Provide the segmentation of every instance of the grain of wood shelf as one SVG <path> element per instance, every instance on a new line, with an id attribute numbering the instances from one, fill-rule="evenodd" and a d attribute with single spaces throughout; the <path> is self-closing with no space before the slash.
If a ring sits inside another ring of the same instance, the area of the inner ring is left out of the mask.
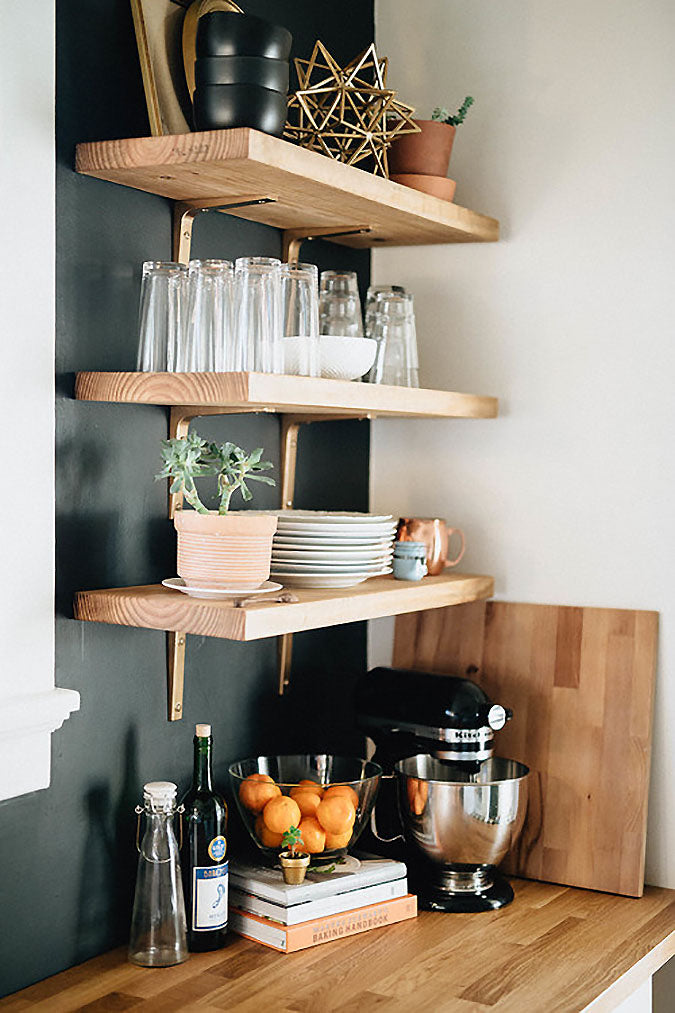
<path id="1" fill-rule="evenodd" d="M 189 597 L 160 585 L 153 585 L 78 592 L 75 597 L 74 616 L 80 620 L 211 636 L 240 641 L 248 641 L 290 633 L 446 606 L 487 598 L 493 594 L 494 580 L 488 576 L 448 573 L 416 583 L 395 580 L 390 576 L 373 578 L 351 588 L 337 590 L 288 588 L 299 600 L 294 603 L 281 603 L 262 600 L 240 608 L 227 601 L 209 601 Z"/>
<path id="2" fill-rule="evenodd" d="M 265 199 L 271 202 L 232 209 L 227 213 L 289 231 L 368 229 L 367 234 L 335 237 L 333 241 L 354 247 L 497 241 L 500 227 L 495 219 L 336 161 L 283 140 L 246 128 L 168 136 L 134 138 L 77 145 L 76 168 L 78 172 L 187 203 L 203 206 L 205 201 L 228 203 Z"/>
<path id="3" fill-rule="evenodd" d="M 498 411 L 498 400 L 493 397 L 470 394 L 312 378 L 253 373 L 207 373 L 79 372 L 76 379 L 75 396 L 80 400 L 198 407 L 231 411 L 251 411 L 362 417 L 390 416 L 395 417 L 423 417 L 494 418 Z"/>
<path id="4" fill-rule="evenodd" d="M 514 881 L 515 902 L 500 911 L 461 916 L 423 912 L 414 920 L 345 938 L 288 956 L 241 937 L 232 937 L 223 950 L 192 955 L 187 963 L 169 968 L 140 968 L 128 963 L 126 948 L 113 951 L 34 985 L 0 1002 L 1 1006 L 16 1010 L 38 1009 L 72 1013 L 77 1010 L 148 1009 L 226 1009 L 232 1013 L 248 1013 L 252 1010 L 313 1009 L 324 1013 L 359 1009 L 360 1013 L 426 1011 L 436 1013 L 579 1013 L 610 1013 L 675 954 L 675 891 L 648 887 L 640 900 L 534 882 Z"/>

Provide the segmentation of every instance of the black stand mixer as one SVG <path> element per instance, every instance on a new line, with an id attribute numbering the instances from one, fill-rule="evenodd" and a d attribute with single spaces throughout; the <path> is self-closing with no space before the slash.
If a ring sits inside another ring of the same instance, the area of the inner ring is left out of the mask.
<path id="1" fill-rule="evenodd" d="M 492 756 L 494 735 L 512 716 L 511 711 L 491 701 L 479 686 L 467 678 L 377 667 L 358 682 L 356 702 L 359 725 L 377 744 L 373 759 L 397 785 L 398 810 L 404 833 L 389 837 L 382 836 L 385 819 L 391 827 L 394 805 L 387 806 L 382 793 L 370 824 L 376 840 L 371 846 L 403 839 L 411 887 L 418 895 L 420 907 L 442 911 L 482 911 L 502 907 L 513 899 L 512 887 L 496 868 L 521 833 L 527 807 L 527 767 L 516 761 Z"/>

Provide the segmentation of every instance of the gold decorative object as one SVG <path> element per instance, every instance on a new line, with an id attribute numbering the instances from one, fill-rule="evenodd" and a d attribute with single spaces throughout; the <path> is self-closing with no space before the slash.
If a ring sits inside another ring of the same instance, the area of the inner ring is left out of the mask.
<path id="1" fill-rule="evenodd" d="M 373 158 L 375 173 L 388 178 L 387 149 L 396 135 L 420 132 L 412 117 L 415 108 L 396 99 L 396 92 L 386 87 L 387 59 L 378 57 L 374 43 L 342 69 L 321 41 L 317 41 L 309 60 L 294 59 L 300 87 L 289 99 L 289 118 L 284 135 L 300 145 L 351 165 L 355 165 L 368 158 Z"/>

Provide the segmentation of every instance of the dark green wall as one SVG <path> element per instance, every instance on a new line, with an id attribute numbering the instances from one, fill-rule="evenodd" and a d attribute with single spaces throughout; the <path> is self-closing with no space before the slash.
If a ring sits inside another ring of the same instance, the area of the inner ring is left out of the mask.
<path id="1" fill-rule="evenodd" d="M 227 762 L 253 753 L 312 749 L 360 751 L 361 741 L 352 728 L 350 686 L 365 662 L 365 623 L 296 636 L 292 691 L 283 699 L 276 697 L 276 641 L 241 644 L 188 637 L 184 721 L 166 722 L 164 633 L 74 622 L 70 612 L 74 590 L 152 582 L 175 573 L 175 537 L 166 516 L 166 485 L 154 482 L 160 440 L 166 436 L 167 412 L 159 407 L 82 404 L 72 400 L 73 375 L 78 369 L 133 370 L 141 263 L 148 259 L 170 259 L 171 207 L 166 200 L 76 175 L 72 170 L 76 142 L 148 134 L 148 128 L 128 0 L 57 0 L 57 616 L 56 683 L 80 691 L 82 708 L 52 738 L 53 763 L 51 788 L 0 804 L 0 868 L 2 927 L 0 934 L 0 994 L 8 993 L 126 941 L 135 869 L 133 808 L 146 779 L 173 779 L 183 786 L 189 777 L 194 722 L 210 721 L 214 728 L 217 780 L 225 785 Z M 313 424 L 301 434 L 296 506 L 310 508 L 367 509 L 369 431 L 367 422 Z M 318 36 L 343 61 L 373 40 L 373 3 L 353 0 L 335 4 L 313 0 L 249 0 L 246 10 L 284 23 L 295 33 L 294 55 L 306 56 Z M 195 225 L 194 256 L 280 255 L 279 231 L 213 213 Z M 251 447 L 261 445 L 279 463 L 279 419 L 241 416 L 197 422 L 199 431 Z M 357 268 L 362 286 L 368 285 L 370 255 L 323 243 L 307 245 L 302 255 L 324 267 Z M 261 486 L 254 504 L 261 508 L 277 506 L 276 492 Z"/>

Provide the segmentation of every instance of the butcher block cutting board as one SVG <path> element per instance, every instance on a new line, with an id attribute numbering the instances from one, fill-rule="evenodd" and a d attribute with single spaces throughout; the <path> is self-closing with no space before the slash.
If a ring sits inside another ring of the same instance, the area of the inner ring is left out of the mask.
<path id="1" fill-rule="evenodd" d="M 528 815 L 520 843 L 504 864 L 505 871 L 533 879 L 633 896 L 643 894 L 645 844 L 658 621 L 656 612 L 496 602 L 477 602 L 400 616 L 396 620 L 394 667 L 466 675 L 481 685 L 494 701 L 512 709 L 514 717 L 495 737 L 495 754 L 519 760 L 530 767 Z"/>

